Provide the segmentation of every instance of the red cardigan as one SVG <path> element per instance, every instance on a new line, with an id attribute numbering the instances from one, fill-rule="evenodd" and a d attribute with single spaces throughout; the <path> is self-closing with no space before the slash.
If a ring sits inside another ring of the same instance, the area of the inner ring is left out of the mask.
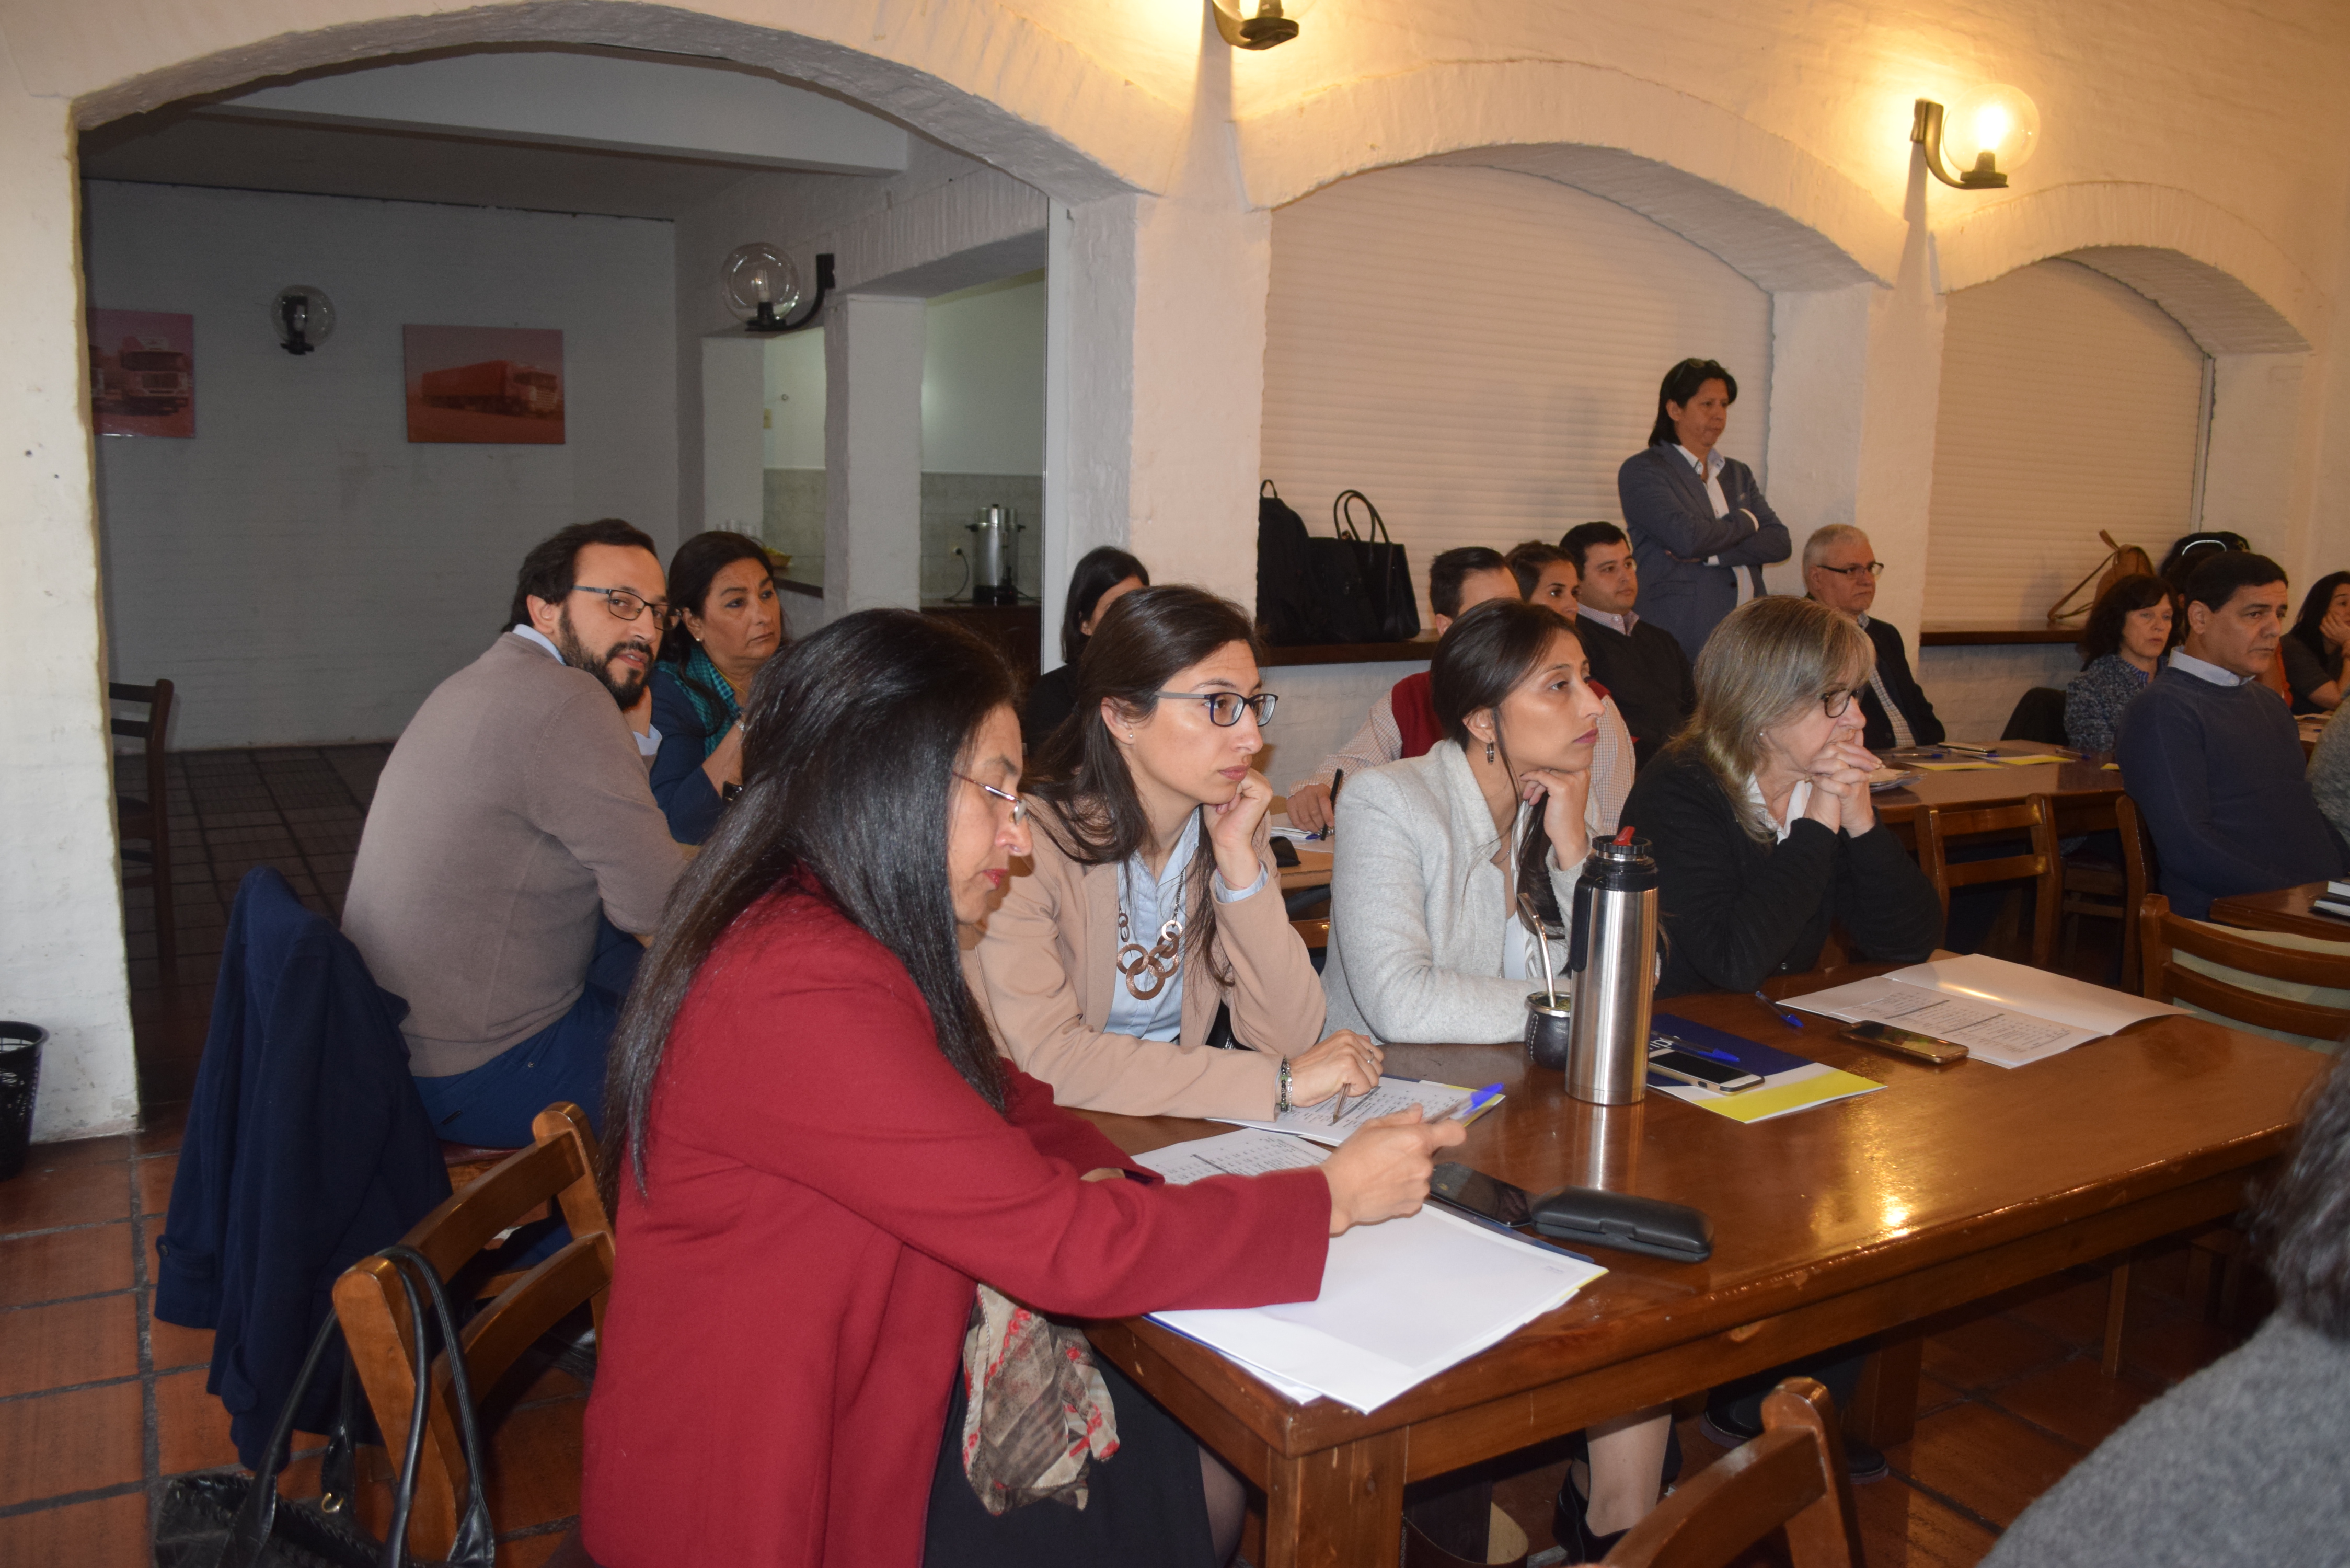
<path id="1" fill-rule="evenodd" d="M 926 1499 L 976 1279 L 1054 1314 L 1106 1318 L 1171 1307 L 1232 1307 L 1308 1299 L 1317 1294 L 1327 1246 L 1328 1188 L 1314 1170 L 1171 1188 L 1137 1180 L 1083 1182 L 1085 1170 L 1112 1165 L 1142 1173 L 1091 1125 L 1053 1106 L 1050 1087 L 1009 1067 L 1006 1115 L 991 1110 L 938 1051 L 927 1008 L 900 962 L 819 895 L 796 888 L 754 907 L 720 940 L 681 1008 L 658 1081 L 647 1144 L 650 1196 L 624 1176 L 616 1220 L 617 1266 L 584 1438 L 583 1544 L 604 1568 L 668 1568 L 680 1563 L 916 1568 L 921 1559 Z"/>

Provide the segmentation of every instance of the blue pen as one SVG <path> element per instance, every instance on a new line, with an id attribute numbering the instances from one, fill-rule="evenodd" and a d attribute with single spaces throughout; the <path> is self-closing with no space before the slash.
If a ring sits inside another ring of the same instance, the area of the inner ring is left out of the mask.
<path id="1" fill-rule="evenodd" d="M 1474 1091 L 1468 1099 L 1451 1112 L 1448 1118 L 1465 1121 L 1472 1117 L 1503 1093 L 1503 1084 L 1495 1083 Z"/>
<path id="2" fill-rule="evenodd" d="M 1795 1014 L 1782 1008 L 1758 988 L 1752 994 L 1789 1028 L 1801 1030 L 1806 1027 L 1804 1021 Z"/>
<path id="3" fill-rule="evenodd" d="M 1722 1050 L 1702 1046 L 1678 1037 L 1658 1033 L 1652 1036 L 1653 1041 L 1665 1043 L 1670 1049 L 1731 1065 L 1742 1065 L 1735 1055 Z"/>

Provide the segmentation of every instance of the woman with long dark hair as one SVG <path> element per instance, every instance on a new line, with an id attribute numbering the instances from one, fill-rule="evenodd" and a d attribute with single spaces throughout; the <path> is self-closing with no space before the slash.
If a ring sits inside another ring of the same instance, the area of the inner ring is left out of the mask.
<path id="1" fill-rule="evenodd" d="M 2162 578 L 2140 574 L 2121 577 L 2099 597 L 2087 621 L 2078 648 L 2084 669 L 2067 684 L 2064 720 L 2068 744 L 2084 753 L 2110 753 L 2122 712 L 2167 662 L 2168 652 L 2184 635 L 2175 591 Z"/>
<path id="2" fill-rule="evenodd" d="M 1673 634 L 1691 661 L 1698 657 L 1713 629 L 1738 602 L 1738 568 L 1744 568 L 1757 597 L 1763 593 L 1762 566 L 1788 559 L 1792 550 L 1791 535 L 1768 504 L 1749 466 L 1716 451 L 1739 390 L 1733 375 L 1713 359 L 1692 358 L 1673 365 L 1660 381 L 1656 417 L 1646 449 L 1623 462 L 1617 475 L 1619 504 L 1639 572 L 1639 617 Z"/>
<path id="3" fill-rule="evenodd" d="M 742 765 L 741 710 L 760 669 L 784 645 L 785 623 L 766 552 L 757 541 L 737 533 L 715 529 L 695 535 L 679 547 L 669 567 L 668 585 L 676 618 L 650 684 L 653 723 L 662 738 L 648 781 L 679 842 L 699 844 L 708 836 L 732 791 L 740 784 Z"/>
<path id="4" fill-rule="evenodd" d="M 1004 1046 L 1023 1069 L 1052 1085 L 1062 1105 L 1132 1114 L 1270 1118 L 1282 1110 L 1376 1086 L 1378 1050 L 1351 1032 L 1323 1037 L 1326 997 L 1303 942 L 1290 925 L 1269 847 L 1270 786 L 1252 764 L 1276 699 L 1262 691 L 1251 623 L 1238 607 L 1194 587 L 1141 588 L 1118 599 L 1098 622 L 1079 668 L 1077 708 L 1033 760 L 1029 786 L 1038 815 L 1031 869 L 1014 879 L 974 954 L 975 975 Z M 1240 1050 L 1218 1050 L 1220 1012 Z"/>
<path id="5" fill-rule="evenodd" d="M 2332 711 L 2350 694 L 2350 571 L 2337 571 L 2319 578 L 2305 596 L 2297 619 L 2279 646 L 2294 712 Z"/>
<path id="6" fill-rule="evenodd" d="M 1061 665 L 1043 674 L 1031 689 L 1022 713 L 1023 742 L 1032 753 L 1074 711 L 1077 701 L 1076 670 L 1100 616 L 1118 598 L 1134 590 L 1150 586 L 1149 569 L 1135 556 L 1112 545 L 1097 546 L 1079 559 L 1071 576 L 1060 628 Z"/>
<path id="7" fill-rule="evenodd" d="M 749 709 L 743 790 L 673 897 L 611 1045 L 604 1171 L 615 1215 L 617 1260 L 585 1436 L 584 1545 L 607 1568 L 698 1563 L 913 1568 L 918 1563 L 1210 1564 L 1237 1539 L 1242 1492 L 1162 1411 L 1068 1336 L 1055 1367 L 1118 1433 L 1113 1456 L 1088 1443 L 1083 1509 L 1045 1501 L 992 1513 L 977 1490 L 1031 1481 L 995 1449 L 965 1458 L 959 1410 L 1021 1397 L 986 1356 L 958 1373 L 958 1346 L 996 1315 L 974 1309 L 976 1281 L 1035 1312 L 1089 1317 L 1309 1299 L 1318 1293 L 1327 1235 L 1418 1209 L 1436 1147 L 1460 1141 L 1459 1127 L 1394 1117 L 1354 1137 L 1317 1169 L 1164 1187 L 998 1054 L 959 962 L 958 942 L 1028 847 L 1012 676 L 999 655 L 962 630 L 907 610 L 869 610 L 845 618 L 789 649 L 763 672 Z"/>

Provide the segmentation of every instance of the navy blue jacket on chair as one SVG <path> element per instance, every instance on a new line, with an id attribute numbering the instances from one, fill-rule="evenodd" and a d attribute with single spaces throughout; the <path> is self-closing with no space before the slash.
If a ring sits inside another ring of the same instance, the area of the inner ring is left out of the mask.
<path id="1" fill-rule="evenodd" d="M 313 1337 L 328 1314 L 332 1283 L 348 1265 L 394 1242 L 451 1192 L 437 1140 L 414 1085 L 399 1023 L 407 1003 L 375 985 L 356 949 L 327 919 L 303 907 L 278 871 L 263 866 L 248 872 L 240 887 L 225 937 L 221 972 L 162 1236 L 153 1314 L 163 1322 L 215 1331 L 208 1387 L 226 1407 L 241 1461 L 256 1465 Z M 325 1431 L 338 1396 L 339 1366 L 323 1367 L 296 1428 Z"/>
<path id="2" fill-rule="evenodd" d="M 1713 628 L 1737 604 L 1736 568 L 1746 567 L 1757 597 L 1764 593 L 1761 567 L 1788 558 L 1792 548 L 1789 532 L 1769 505 L 1747 464 L 1726 459 L 1717 479 L 1730 511 L 1718 519 L 1698 472 L 1673 445 L 1660 442 L 1635 454 L 1620 466 L 1617 478 L 1619 503 L 1639 573 L 1638 612 L 1642 618 L 1673 634 L 1693 664 Z"/>

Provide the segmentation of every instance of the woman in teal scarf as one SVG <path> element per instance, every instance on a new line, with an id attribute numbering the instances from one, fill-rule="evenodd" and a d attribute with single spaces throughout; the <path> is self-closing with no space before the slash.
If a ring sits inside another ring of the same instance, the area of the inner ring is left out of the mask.
<path id="1" fill-rule="evenodd" d="M 649 782 L 678 842 L 699 844 L 705 839 L 741 778 L 741 710 L 760 669 L 785 642 L 784 622 L 765 551 L 756 540 L 736 533 L 711 530 L 681 545 L 670 566 L 669 588 L 677 614 L 652 680 L 653 722 L 661 738 Z"/>

